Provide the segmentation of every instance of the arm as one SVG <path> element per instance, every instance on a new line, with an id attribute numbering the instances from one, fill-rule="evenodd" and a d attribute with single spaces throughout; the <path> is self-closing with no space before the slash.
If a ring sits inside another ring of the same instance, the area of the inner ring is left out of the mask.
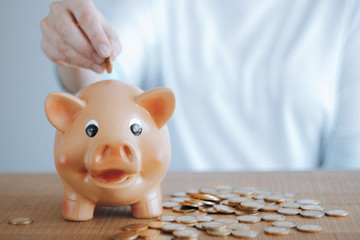
<path id="1" fill-rule="evenodd" d="M 93 83 L 101 80 L 101 74 L 99 74 L 91 70 L 82 68 L 74 67 L 69 67 L 59 64 L 57 64 L 57 70 L 59 78 L 64 87 L 70 92 L 75 93 L 82 89 L 83 88 Z"/>

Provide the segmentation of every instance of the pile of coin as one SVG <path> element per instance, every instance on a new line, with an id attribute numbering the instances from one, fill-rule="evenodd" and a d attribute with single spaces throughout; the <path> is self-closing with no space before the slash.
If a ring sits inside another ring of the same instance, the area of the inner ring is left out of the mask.
<path id="1" fill-rule="evenodd" d="M 177 240 L 190 239 L 198 239 L 202 233 L 208 234 L 212 236 L 222 237 L 231 236 L 241 238 L 253 238 L 259 235 L 260 231 L 253 228 L 260 221 L 271 223 L 271 226 L 266 227 L 262 230 L 267 234 L 280 236 L 290 234 L 292 229 L 296 229 L 300 232 L 315 233 L 322 231 L 322 227 L 318 225 L 310 224 L 299 225 L 295 222 L 286 220 L 286 216 L 300 216 L 306 218 L 320 218 L 325 216 L 334 217 L 343 217 L 349 214 L 346 210 L 329 210 L 325 211 L 325 207 L 321 206 L 319 200 L 311 199 L 296 199 L 296 194 L 289 192 L 281 193 L 277 193 L 267 190 L 257 190 L 252 187 L 237 188 L 227 185 L 212 187 L 207 187 L 185 191 L 175 192 L 171 194 L 171 198 L 167 201 L 163 202 L 163 208 L 177 213 L 173 215 L 169 215 L 169 211 L 164 211 L 167 215 L 163 215 L 152 221 L 147 224 L 131 224 L 124 227 L 122 231 L 112 236 L 112 240 L 144 238 L 159 239 L 173 239 Z"/>
<path id="2" fill-rule="evenodd" d="M 198 220 L 198 224 L 194 221 L 189 226 L 194 226 L 198 229 L 214 236 L 227 236 L 231 234 L 236 237 L 245 237 L 249 238 L 258 236 L 258 230 L 250 230 L 252 224 L 262 221 L 272 222 L 272 226 L 264 229 L 265 234 L 280 235 L 285 235 L 291 233 L 290 228 L 295 228 L 299 231 L 304 232 L 321 232 L 323 227 L 310 224 L 298 225 L 294 222 L 286 221 L 286 216 L 300 216 L 306 218 L 320 218 L 324 216 L 339 217 L 347 216 L 348 212 L 344 210 L 329 210 L 325 211 L 325 207 L 321 206 L 319 200 L 311 199 L 296 199 L 296 194 L 291 192 L 277 193 L 267 190 L 257 190 L 252 187 L 235 188 L 229 185 L 222 185 L 213 187 L 206 187 L 177 192 L 172 193 L 170 201 L 163 202 L 164 209 L 170 209 L 175 212 L 185 214 L 185 217 L 193 216 L 201 219 L 207 217 L 208 221 L 204 223 Z M 206 214 L 226 214 L 228 218 L 215 218 Z M 165 216 L 159 219 L 161 222 Z M 235 215 L 237 217 L 230 217 Z"/>

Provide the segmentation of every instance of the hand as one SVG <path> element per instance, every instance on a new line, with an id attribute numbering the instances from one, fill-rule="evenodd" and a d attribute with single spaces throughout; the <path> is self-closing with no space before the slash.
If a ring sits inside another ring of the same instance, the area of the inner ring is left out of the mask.
<path id="1" fill-rule="evenodd" d="M 63 0 L 65 1 L 53 2 L 50 6 L 50 12 L 48 16 L 43 19 L 40 24 L 42 32 L 41 48 L 48 57 L 54 62 L 62 65 L 90 69 L 98 73 L 102 73 L 105 68 L 104 58 L 109 57 L 113 61 L 122 49 L 117 35 L 112 29 L 105 19 L 90 0 Z"/>

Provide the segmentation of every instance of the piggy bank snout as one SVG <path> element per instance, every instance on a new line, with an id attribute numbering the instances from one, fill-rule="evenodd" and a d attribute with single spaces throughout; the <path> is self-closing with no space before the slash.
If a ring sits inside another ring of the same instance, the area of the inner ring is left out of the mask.
<path id="1" fill-rule="evenodd" d="M 90 171 L 100 171 L 104 170 L 111 169 L 123 170 L 124 172 L 135 173 L 140 172 L 140 162 L 141 158 L 139 148 L 133 144 L 122 140 L 112 138 L 114 139 L 106 139 L 96 144 L 92 147 L 93 151 L 90 151 L 89 161 L 89 165 Z"/>

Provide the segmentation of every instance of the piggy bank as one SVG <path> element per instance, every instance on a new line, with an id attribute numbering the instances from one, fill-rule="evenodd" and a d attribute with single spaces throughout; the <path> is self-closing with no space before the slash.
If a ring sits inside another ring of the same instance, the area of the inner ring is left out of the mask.
<path id="1" fill-rule="evenodd" d="M 91 85 L 78 92 L 75 96 L 64 92 L 57 92 L 49 94 L 45 101 L 45 112 L 50 123 L 57 129 L 55 138 L 54 149 L 55 166 L 64 186 L 64 194 L 62 212 L 65 219 L 75 221 L 85 221 L 93 218 L 94 209 L 96 205 L 109 206 L 131 206 L 133 216 L 139 218 L 152 218 L 162 214 L 162 196 L 160 184 L 167 171 L 170 161 L 170 138 L 166 124 L 171 117 L 175 107 L 175 96 L 169 88 L 156 88 L 144 92 L 136 87 L 120 81 L 106 80 Z"/>

